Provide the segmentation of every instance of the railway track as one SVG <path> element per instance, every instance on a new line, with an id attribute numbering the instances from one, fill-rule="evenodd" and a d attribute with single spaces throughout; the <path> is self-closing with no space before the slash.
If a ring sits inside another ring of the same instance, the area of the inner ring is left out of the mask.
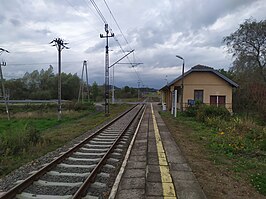
<path id="1" fill-rule="evenodd" d="M 136 106 L 122 114 L 84 140 L 67 151 L 39 170 L 35 172 L 29 177 L 8 191 L 0 197 L 2 199 L 20 198 L 23 199 L 54 199 L 68 199 L 85 198 L 94 199 L 107 197 L 112 185 L 112 179 L 114 179 L 123 159 L 123 156 L 127 148 L 134 133 L 134 128 L 136 127 L 142 111 L 144 110 L 144 105 L 136 105 Z"/>

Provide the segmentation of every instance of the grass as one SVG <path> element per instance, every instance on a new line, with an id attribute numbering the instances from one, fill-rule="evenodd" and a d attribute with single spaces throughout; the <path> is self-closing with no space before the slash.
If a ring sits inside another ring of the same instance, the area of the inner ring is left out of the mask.
<path id="1" fill-rule="evenodd" d="M 130 105 L 123 104 L 121 105 L 110 105 L 110 116 L 106 118 L 103 112 L 95 112 L 94 110 L 84 111 L 77 111 L 65 112 L 61 121 L 57 121 L 57 115 L 53 113 L 49 112 L 46 113 L 41 116 L 36 117 L 35 113 L 29 118 L 22 117 L 20 113 L 20 118 L 16 118 L 9 121 L 5 119 L 0 119 L 0 154 L 1 152 L 0 161 L 0 176 L 2 177 L 24 164 L 33 160 L 49 152 L 54 150 L 87 131 L 94 128 L 102 123 L 115 117 L 119 114 L 128 109 Z"/>
<path id="2" fill-rule="evenodd" d="M 183 126 L 182 130 L 186 131 L 188 128 L 191 133 L 189 138 L 197 142 L 209 152 L 208 158 L 215 164 L 224 165 L 230 169 L 234 174 L 236 178 L 240 178 L 251 183 L 257 190 L 260 194 L 266 195 L 266 168 L 265 133 L 265 127 L 255 126 L 251 121 L 243 121 L 233 118 L 227 121 L 225 121 L 220 118 L 205 122 L 199 122 L 193 117 L 189 117 L 179 114 L 177 118 L 173 118 L 171 114 L 167 112 L 160 112 L 163 119 L 172 125 Z M 226 124 L 224 126 L 220 123 Z"/>

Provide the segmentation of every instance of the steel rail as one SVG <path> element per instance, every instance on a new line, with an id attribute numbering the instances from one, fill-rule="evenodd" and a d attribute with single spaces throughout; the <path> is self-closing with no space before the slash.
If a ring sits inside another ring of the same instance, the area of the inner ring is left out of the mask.
<path id="1" fill-rule="evenodd" d="M 75 199 L 79 199 L 85 196 L 86 192 L 90 185 L 94 180 L 99 171 L 104 165 L 109 155 L 110 155 L 117 144 L 122 137 L 130 126 L 134 120 L 139 114 L 143 109 L 144 105 L 142 105 L 142 106 L 137 112 L 134 116 L 131 121 L 130 120 L 121 133 L 116 139 L 112 145 L 106 153 L 101 159 L 84 182 L 77 191 L 72 198 Z"/>
<path id="2" fill-rule="evenodd" d="M 84 145 L 92 138 L 111 125 L 136 107 L 139 104 L 136 104 L 136 105 L 127 110 L 106 124 L 91 135 L 85 139 L 75 146 L 71 148 L 67 151 L 39 170 L 38 171 L 27 178 L 22 182 L 9 190 L 1 196 L 0 195 L 0 199 L 11 199 L 28 187 L 35 181 L 39 179 L 42 176 L 68 157 Z"/>

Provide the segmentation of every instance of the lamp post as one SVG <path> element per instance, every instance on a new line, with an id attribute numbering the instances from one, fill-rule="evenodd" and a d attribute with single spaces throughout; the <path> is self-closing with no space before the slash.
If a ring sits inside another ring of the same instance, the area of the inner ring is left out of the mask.
<path id="1" fill-rule="evenodd" d="M 185 62 L 184 58 L 178 55 L 176 55 L 176 57 L 182 60 L 183 60 L 182 71 L 181 87 L 181 104 L 180 109 L 182 113 L 183 111 L 183 102 L 184 88 L 184 68 Z"/>

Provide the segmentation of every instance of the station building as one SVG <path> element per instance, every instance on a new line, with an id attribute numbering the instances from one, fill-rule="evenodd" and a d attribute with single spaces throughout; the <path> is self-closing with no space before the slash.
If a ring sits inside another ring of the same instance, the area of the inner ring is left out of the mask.
<path id="1" fill-rule="evenodd" d="M 228 111 L 232 112 L 232 95 L 233 89 L 238 87 L 238 84 L 233 81 L 225 76 L 214 69 L 210 67 L 202 65 L 196 65 L 186 72 L 184 73 L 183 80 L 183 104 L 181 99 L 182 95 L 182 75 L 178 77 L 160 89 L 162 99 L 162 103 L 165 109 L 173 112 L 180 110 L 182 105 L 183 110 L 186 110 L 188 106 L 192 106 L 198 101 L 207 105 L 222 106 L 227 107 Z"/>

